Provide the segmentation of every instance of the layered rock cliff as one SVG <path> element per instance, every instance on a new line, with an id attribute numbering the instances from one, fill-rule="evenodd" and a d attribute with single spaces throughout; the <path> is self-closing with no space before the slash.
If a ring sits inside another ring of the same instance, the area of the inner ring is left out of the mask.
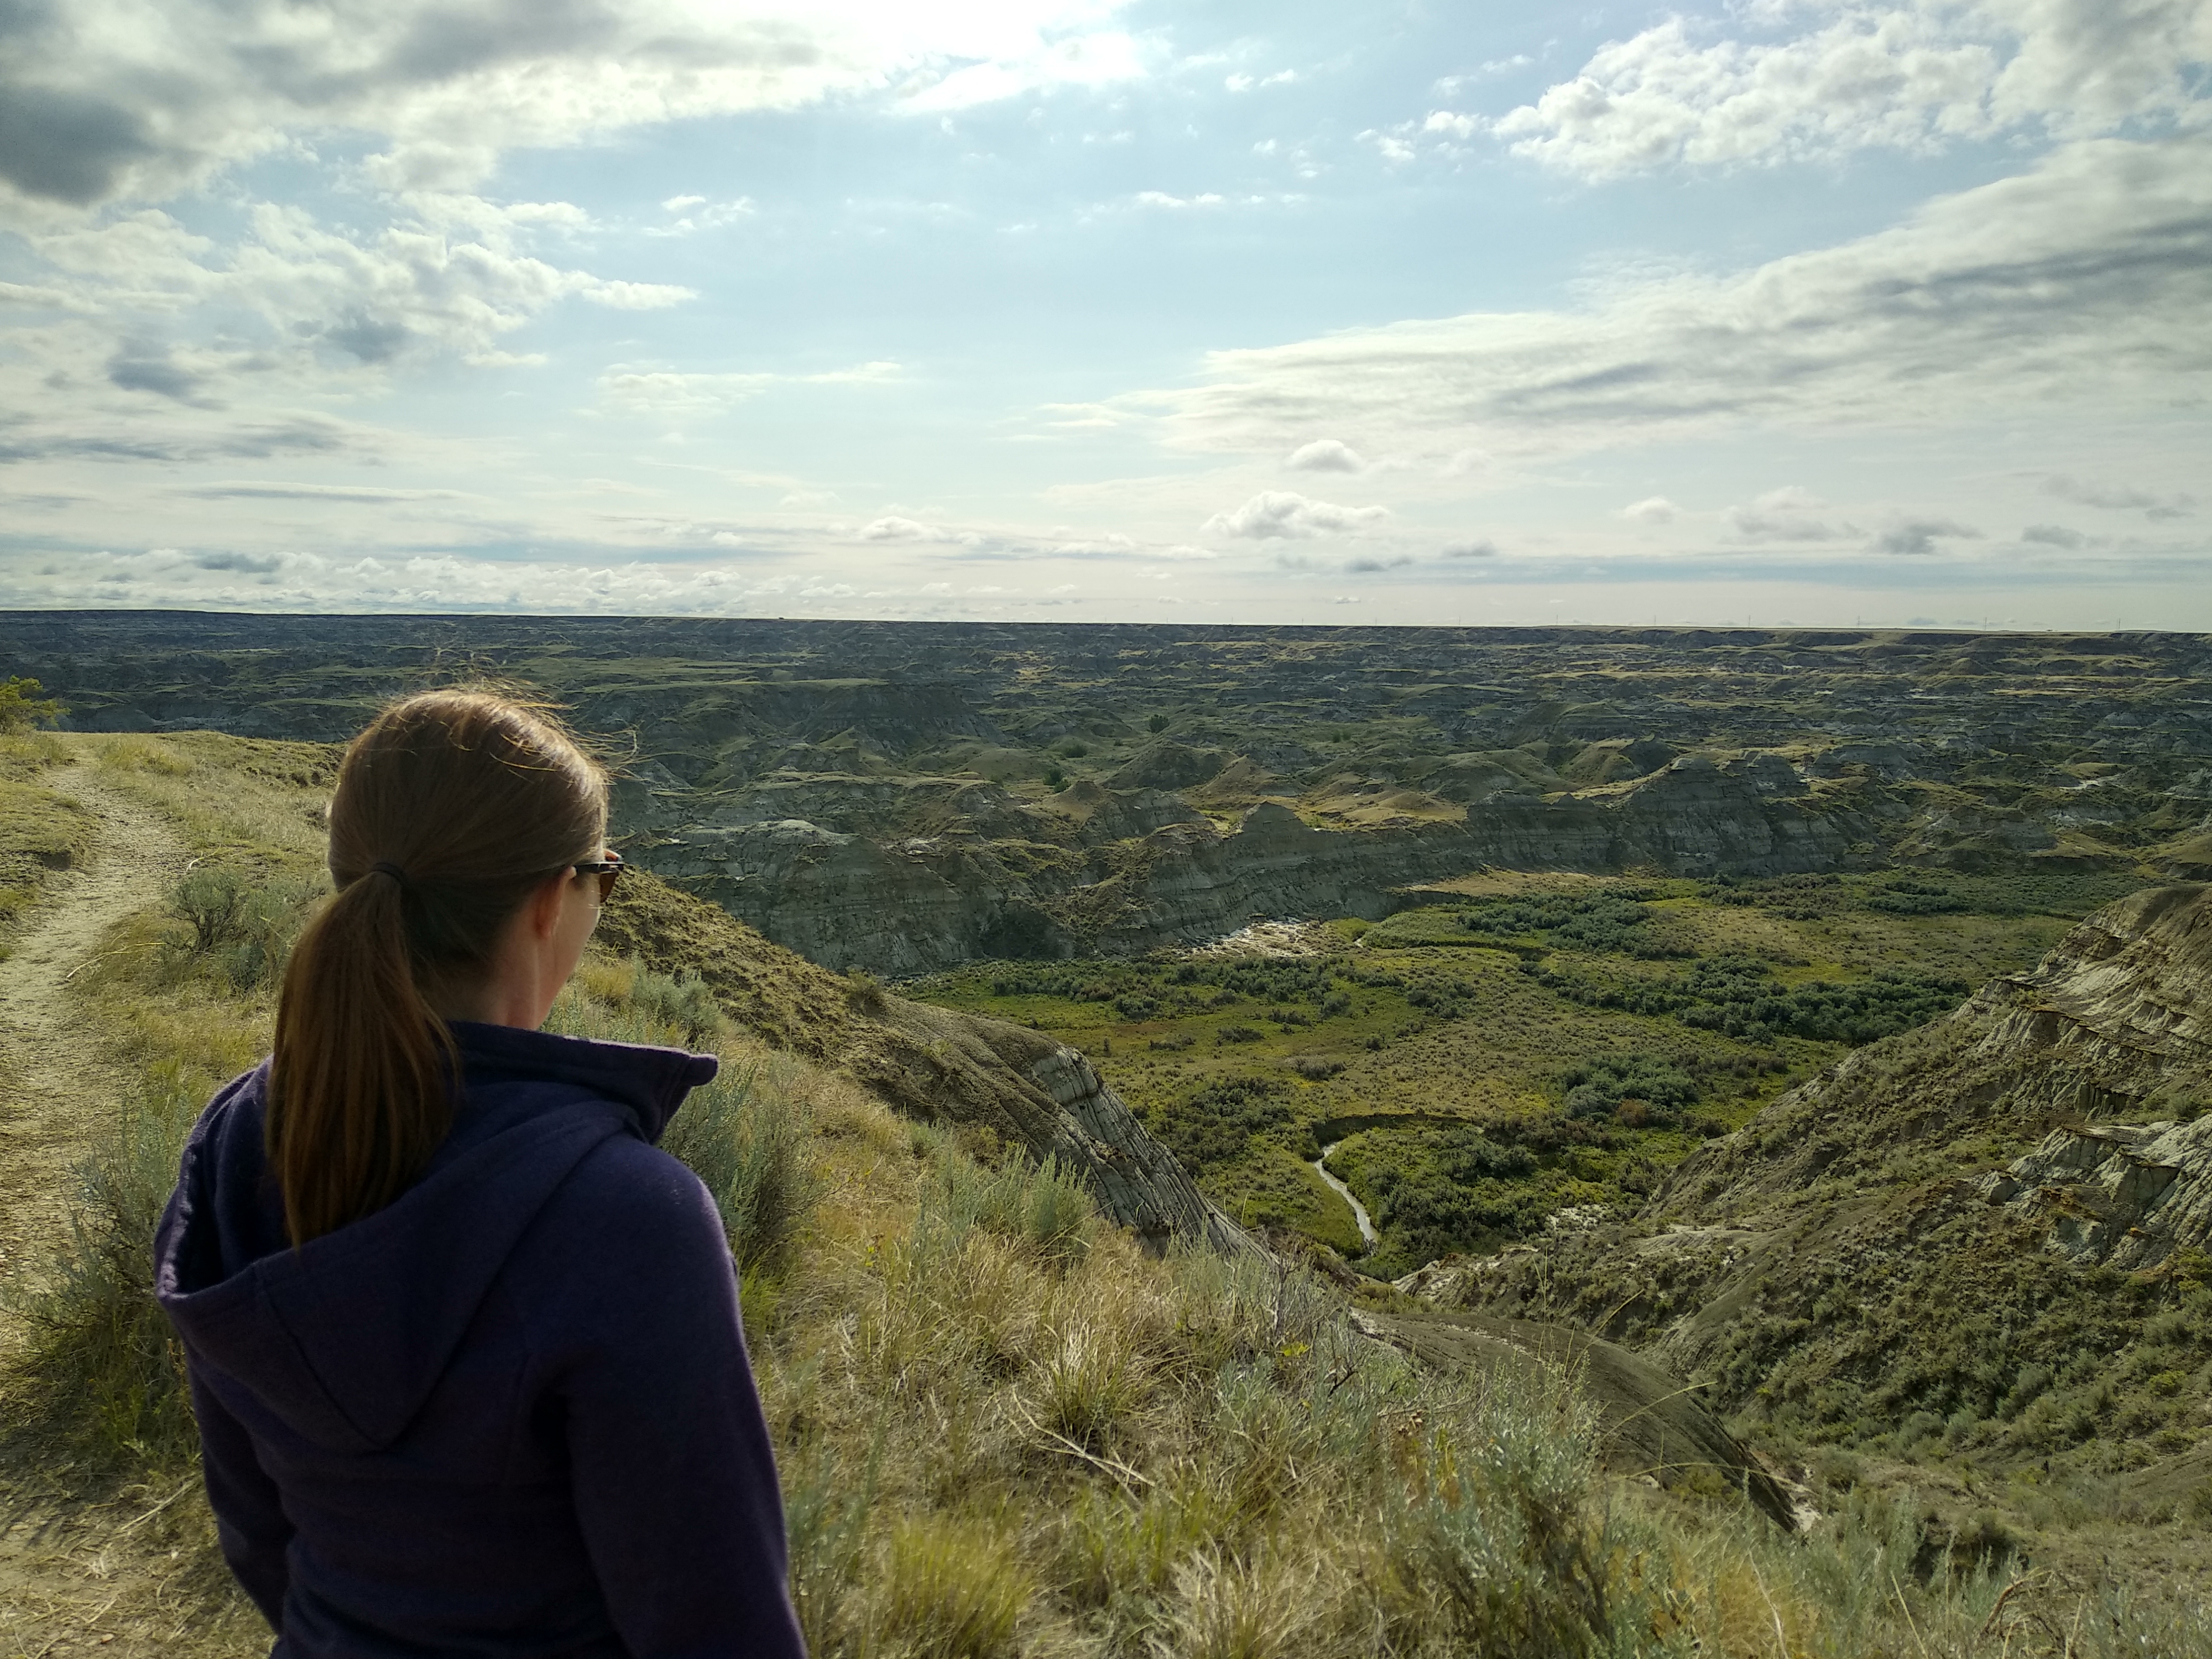
<path id="1" fill-rule="evenodd" d="M 1401 890 L 1484 866 L 1603 871 L 1641 866 L 1680 874 L 1777 875 L 1844 866 L 1862 828 L 1849 811 L 1826 808 L 1793 767 L 1769 755 L 1725 760 L 1684 756 L 1644 778 L 1577 794 L 1492 793 L 1455 819 L 1366 830 L 1316 830 L 1279 801 L 1253 806 L 1227 836 L 1170 796 L 1089 787 L 1072 844 L 945 836 L 884 840 L 792 818 L 675 829 L 637 854 L 640 861 L 725 908 L 770 938 L 824 965 L 908 976 L 985 957 L 1058 957 L 1202 942 L 1262 917 L 1383 916 L 1405 901 Z M 1114 839 L 1091 830 L 1102 822 L 1132 833 Z"/>

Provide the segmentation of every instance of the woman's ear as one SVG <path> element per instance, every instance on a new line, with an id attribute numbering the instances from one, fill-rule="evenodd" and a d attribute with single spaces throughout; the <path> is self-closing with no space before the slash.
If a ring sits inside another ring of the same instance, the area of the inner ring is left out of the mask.
<path id="1" fill-rule="evenodd" d="M 541 942 L 550 941 L 559 927 L 567 889 L 574 878 L 572 871 L 565 870 L 544 882 L 532 894 L 526 907 L 530 929 L 533 936 Z"/>

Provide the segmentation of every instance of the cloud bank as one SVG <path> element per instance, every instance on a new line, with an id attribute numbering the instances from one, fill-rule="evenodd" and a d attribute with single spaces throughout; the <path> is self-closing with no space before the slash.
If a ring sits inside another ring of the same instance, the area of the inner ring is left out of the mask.
<path id="1" fill-rule="evenodd" d="M 1583 179 L 1606 179 L 1672 165 L 1729 166 L 1829 159 L 1866 148 L 1924 151 L 2033 128 L 2063 137 L 2114 131 L 2125 123 L 2174 115 L 2193 95 L 2193 72 L 2212 60 L 2212 9 L 2199 0 L 1936 0 L 1899 6 L 1766 2 L 1743 9 L 1753 24 L 1815 26 L 1778 39 L 1700 39 L 1707 31 L 1679 16 L 1597 52 L 1578 76 L 1495 121 L 1493 130 L 1516 154 Z M 1431 131 L 1453 118 L 1441 111 L 1430 118 Z"/>
<path id="2" fill-rule="evenodd" d="M 1894 229 L 1724 277 L 1678 276 L 1626 288 L 1588 310 L 1468 315 L 1340 334 L 1284 346 L 1211 354 L 1199 386 L 1129 400 L 1128 407 L 1164 412 L 1172 440 L 1187 448 L 1254 453 L 1308 453 L 1316 435 L 1443 460 L 1469 446 L 1503 456 L 1555 454 L 1689 435 L 1752 422 L 1904 426 L 2045 409 L 2202 410 L 2199 377 L 2212 365 L 2212 137 L 2192 132 L 2153 142 L 2100 138 L 2063 146 L 2017 176 L 1932 201 Z"/>

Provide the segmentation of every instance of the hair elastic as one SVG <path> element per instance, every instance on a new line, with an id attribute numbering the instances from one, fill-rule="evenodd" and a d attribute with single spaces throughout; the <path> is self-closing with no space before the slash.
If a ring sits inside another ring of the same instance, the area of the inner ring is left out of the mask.
<path id="1" fill-rule="evenodd" d="M 396 864 L 387 861 L 378 861 L 371 865 L 366 873 L 387 875 L 404 888 L 410 884 L 404 871 Z"/>

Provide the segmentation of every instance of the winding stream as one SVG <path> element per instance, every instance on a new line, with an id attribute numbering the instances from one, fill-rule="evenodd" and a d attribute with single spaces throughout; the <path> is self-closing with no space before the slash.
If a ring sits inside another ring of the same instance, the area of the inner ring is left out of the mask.
<path id="1" fill-rule="evenodd" d="M 1310 1164 L 1330 1188 L 1340 1195 L 1352 1208 L 1358 1231 L 1366 1248 L 1371 1249 L 1379 1241 L 1379 1235 L 1364 1206 L 1349 1187 L 1327 1169 L 1327 1160 L 1340 1143 L 1333 1143 L 1322 1148 L 1321 1157 Z"/>

